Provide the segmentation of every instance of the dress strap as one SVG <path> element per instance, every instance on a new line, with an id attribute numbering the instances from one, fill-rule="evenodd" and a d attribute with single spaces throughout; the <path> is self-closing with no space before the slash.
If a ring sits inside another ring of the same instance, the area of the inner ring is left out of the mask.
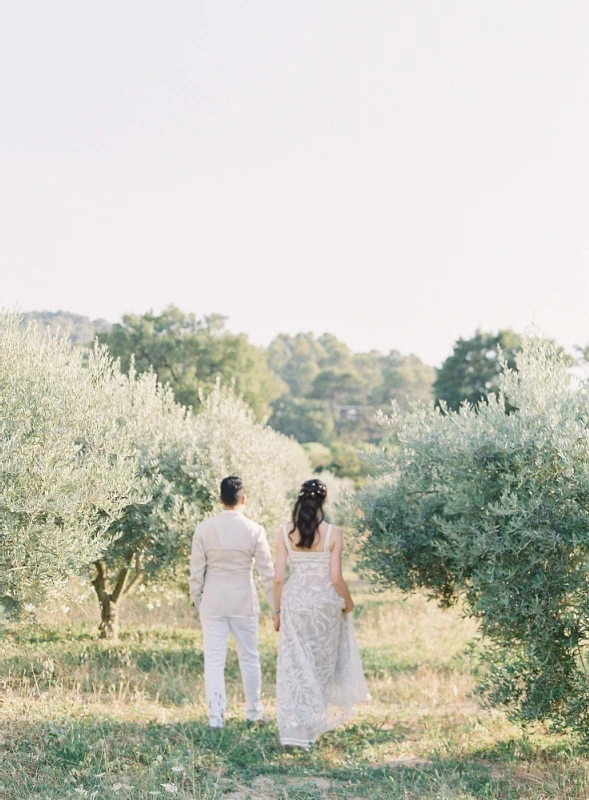
<path id="1" fill-rule="evenodd" d="M 283 533 L 286 546 L 288 551 L 292 551 L 292 548 L 288 534 L 288 524 L 283 525 Z"/>
<path id="2" fill-rule="evenodd" d="M 333 525 L 329 524 L 327 533 L 325 538 L 324 547 L 324 551 L 328 551 L 330 539 L 331 534 Z"/>

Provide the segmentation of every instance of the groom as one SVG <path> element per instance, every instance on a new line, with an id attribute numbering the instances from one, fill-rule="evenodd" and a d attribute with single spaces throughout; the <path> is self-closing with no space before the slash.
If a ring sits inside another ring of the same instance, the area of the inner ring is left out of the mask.
<path id="1" fill-rule="evenodd" d="M 246 718 L 253 722 L 264 722 L 264 710 L 261 700 L 261 671 L 258 647 L 258 616 L 260 609 L 253 573 L 254 562 L 271 606 L 274 569 L 264 528 L 244 515 L 246 500 L 244 482 L 238 477 L 231 476 L 224 479 L 220 486 L 221 513 L 197 525 L 193 538 L 189 584 L 191 600 L 199 613 L 203 632 L 205 691 L 210 727 L 219 728 L 223 726 L 226 709 L 226 699 L 224 673 L 229 634 L 233 633 L 241 672 L 246 703 Z"/>

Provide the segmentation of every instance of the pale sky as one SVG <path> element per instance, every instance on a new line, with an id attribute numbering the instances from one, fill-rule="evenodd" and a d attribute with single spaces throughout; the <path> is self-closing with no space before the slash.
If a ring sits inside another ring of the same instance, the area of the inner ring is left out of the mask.
<path id="1" fill-rule="evenodd" d="M 451 352 L 453 340 L 478 328 L 522 330 L 532 324 L 567 347 L 589 343 L 589 10 L 587 0 L 207 0 L 60 0 L 20 0 L 0 3 L 0 305 L 28 309 L 62 309 L 114 321 L 126 312 L 140 313 L 172 303 L 200 315 L 216 312 L 228 315 L 231 330 L 247 332 L 256 344 L 267 344 L 278 332 L 331 331 L 356 350 L 396 348 L 437 364 Z"/>

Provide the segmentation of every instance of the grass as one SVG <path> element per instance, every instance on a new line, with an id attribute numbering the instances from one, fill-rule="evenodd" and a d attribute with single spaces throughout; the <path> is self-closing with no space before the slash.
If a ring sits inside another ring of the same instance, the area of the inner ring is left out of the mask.
<path id="1" fill-rule="evenodd" d="M 405 600 L 396 593 L 373 595 L 355 581 L 357 631 L 373 697 L 347 725 L 323 737 L 310 753 L 284 752 L 279 745 L 274 719 L 274 692 L 276 639 L 268 617 L 262 619 L 261 640 L 265 698 L 270 725 L 254 731 L 242 720 L 241 684 L 234 651 L 230 651 L 227 674 L 231 713 L 223 731 L 209 730 L 204 715 L 201 636 L 186 603 L 149 610 L 137 600 L 127 611 L 119 644 L 97 641 L 93 607 L 76 609 L 66 616 L 45 616 L 37 626 L 4 625 L 0 653 L 0 797 L 4 800 L 86 798 L 222 798 L 238 800 L 357 798 L 419 800 L 589 798 L 589 756 L 570 738 L 552 736 L 542 730 L 525 733 L 508 723 L 501 713 L 481 709 L 472 695 L 474 680 L 467 650 L 476 630 L 456 612 L 443 612 L 418 595 Z"/>

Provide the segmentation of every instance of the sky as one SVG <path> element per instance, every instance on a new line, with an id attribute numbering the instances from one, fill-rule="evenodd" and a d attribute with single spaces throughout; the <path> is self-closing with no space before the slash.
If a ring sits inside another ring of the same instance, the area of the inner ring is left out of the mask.
<path id="1" fill-rule="evenodd" d="M 583 0 L 258 0 L 124 0 L 24 0 L 0 3 L 0 307 L 63 310 L 111 320 L 172 304 L 199 315 L 223 313 L 231 330 L 246 332 L 256 344 L 265 345 L 279 332 L 332 332 L 354 349 L 411 352 L 436 365 L 450 353 L 455 339 L 485 329 L 534 327 L 566 347 L 589 344 L 589 5 Z"/>

